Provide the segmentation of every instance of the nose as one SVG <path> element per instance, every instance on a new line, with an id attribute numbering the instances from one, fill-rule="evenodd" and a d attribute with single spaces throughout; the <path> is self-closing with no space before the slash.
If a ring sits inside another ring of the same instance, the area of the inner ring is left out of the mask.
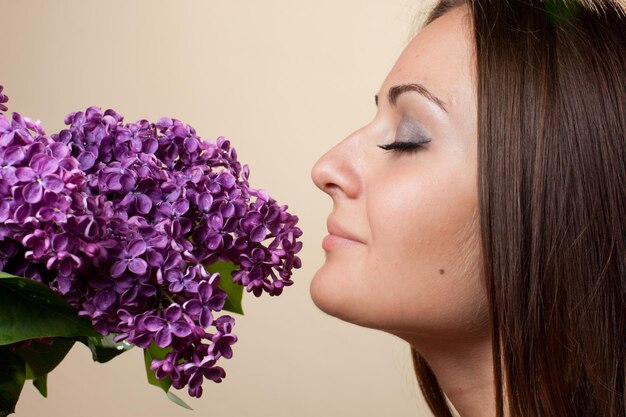
<path id="1" fill-rule="evenodd" d="M 311 177 L 316 186 L 334 199 L 340 196 L 351 198 L 356 198 L 359 194 L 361 190 L 361 182 L 359 171 L 358 163 L 360 159 L 359 154 L 358 144 L 354 137 L 350 136 L 331 149 L 316 161 L 311 172 Z"/>

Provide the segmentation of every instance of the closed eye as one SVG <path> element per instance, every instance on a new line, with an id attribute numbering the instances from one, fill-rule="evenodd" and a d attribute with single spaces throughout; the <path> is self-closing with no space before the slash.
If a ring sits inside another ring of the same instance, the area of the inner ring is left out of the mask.
<path id="1" fill-rule="evenodd" d="M 428 141 L 418 142 L 410 142 L 396 141 L 388 144 L 382 145 L 376 145 L 380 148 L 388 151 L 392 151 L 402 153 L 414 153 L 425 147 L 423 146 L 431 141 L 429 139 Z"/>
<path id="2" fill-rule="evenodd" d="M 415 120 L 404 114 L 398 125 L 394 141 L 388 144 L 382 145 L 378 145 L 381 149 L 402 153 L 414 153 L 423 148 L 427 143 L 431 142 L 431 139 L 421 124 Z"/>

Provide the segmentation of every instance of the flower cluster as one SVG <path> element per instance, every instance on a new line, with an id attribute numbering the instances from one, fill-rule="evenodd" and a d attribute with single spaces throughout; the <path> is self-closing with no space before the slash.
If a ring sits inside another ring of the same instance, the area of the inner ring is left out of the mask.
<path id="1" fill-rule="evenodd" d="M 238 162 L 236 151 L 223 136 L 214 143 L 202 140 L 191 127 L 175 119 L 163 118 L 154 123 L 146 120 L 125 124 L 122 116 L 113 111 L 90 107 L 84 112 L 73 112 L 64 119 L 68 128 L 48 137 L 39 123 L 13 112 L 11 120 L 0 113 L 0 270 L 40 281 L 50 286 L 92 321 L 95 329 L 104 335 L 115 333 L 118 341 L 125 340 L 144 349 L 153 344 L 169 350 L 163 360 L 153 360 L 151 367 L 158 378 L 170 377 L 175 388 L 187 387 L 191 396 L 200 397 L 204 378 L 220 383 L 226 372 L 215 363 L 222 357 L 230 358 L 237 338 L 233 333 L 234 319 L 228 315 L 216 316 L 223 308 L 228 294 L 220 287 L 220 274 L 207 272 L 207 267 L 218 262 L 230 262 L 236 266 L 231 279 L 255 295 L 279 295 L 285 286 L 291 285 L 292 269 L 300 267 L 301 231 L 296 225 L 299 219 L 263 191 L 249 187 L 249 169 Z M 0 110 L 6 110 L 6 98 L 0 86 Z"/>

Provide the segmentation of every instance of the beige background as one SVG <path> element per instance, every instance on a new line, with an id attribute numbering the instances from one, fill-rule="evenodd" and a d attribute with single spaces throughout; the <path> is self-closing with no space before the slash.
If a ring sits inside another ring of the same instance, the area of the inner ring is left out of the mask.
<path id="1" fill-rule="evenodd" d="M 183 410 L 171 403 L 162 392 L 146 383 L 140 349 L 132 351 L 104 366 L 93 363 L 85 346 L 74 347 L 67 358 L 49 377 L 49 399 L 42 398 L 28 382 L 17 408 L 17 417 L 56 416 L 255 416 L 411 416 L 428 415 L 419 396 L 411 366 L 408 345 L 390 335 L 344 323 L 319 311 L 309 298 L 309 282 L 325 257 L 320 245 L 331 200 L 312 185 L 309 172 L 316 159 L 347 134 L 370 120 L 374 113 L 373 97 L 412 31 L 415 15 L 431 1 L 407 0 L 363 0 L 163 1 L 0 0 L 3 42 L 0 81 L 10 98 L 9 109 L 43 121 L 48 134 L 63 128 L 63 115 L 94 105 L 118 110 L 129 121 L 168 115 L 189 123 L 207 140 L 223 134 L 232 140 L 243 162 L 251 166 L 251 185 L 265 189 L 299 216 L 304 233 L 303 268 L 294 274 L 295 284 L 277 298 L 247 296 L 244 300 L 245 316 L 237 318 L 235 356 L 221 362 L 228 375 L 222 384 L 206 383 L 202 399 L 187 399 L 194 411 Z"/>

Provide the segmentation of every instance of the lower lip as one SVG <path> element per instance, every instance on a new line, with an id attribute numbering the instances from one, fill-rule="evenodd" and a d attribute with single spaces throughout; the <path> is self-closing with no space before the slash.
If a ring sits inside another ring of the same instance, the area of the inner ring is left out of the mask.
<path id="1" fill-rule="evenodd" d="M 353 245 L 360 244 L 360 242 L 345 238 L 335 235 L 329 234 L 323 239 L 322 244 L 322 248 L 327 251 L 332 250 L 333 248 L 353 246 Z"/>

